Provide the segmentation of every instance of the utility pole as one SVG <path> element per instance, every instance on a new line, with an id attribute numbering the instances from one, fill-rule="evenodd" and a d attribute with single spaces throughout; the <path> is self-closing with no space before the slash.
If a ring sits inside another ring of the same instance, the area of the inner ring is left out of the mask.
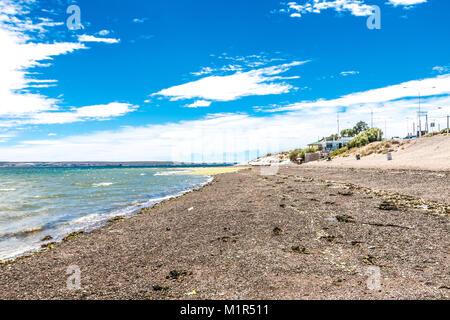
<path id="1" fill-rule="evenodd" d="M 337 126 L 338 130 L 338 134 L 337 132 L 339 138 L 340 134 L 340 126 L 339 111 L 337 114 L 337 124 L 338 128 Z"/>
<path id="2" fill-rule="evenodd" d="M 408 139 L 410 139 L 409 124 L 409 119 L 407 116 L 406 120 L 407 118 L 407 135 Z"/>
<path id="3" fill-rule="evenodd" d="M 448 114 L 447 116 L 447 136 L 448 134 L 448 128 L 449 130 L 448 124 L 449 120 L 448 122 L 449 116 Z"/>
<path id="4" fill-rule="evenodd" d="M 420 91 L 419 94 L 419 138 L 423 137 L 422 136 L 421 118 L 421 100 Z"/>
<path id="5" fill-rule="evenodd" d="M 371 128 L 373 128 L 373 109 L 371 109 Z"/>

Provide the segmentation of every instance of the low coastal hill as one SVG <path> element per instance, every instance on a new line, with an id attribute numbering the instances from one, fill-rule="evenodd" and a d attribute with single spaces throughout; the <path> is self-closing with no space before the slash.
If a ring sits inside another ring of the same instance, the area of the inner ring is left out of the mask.
<path id="1" fill-rule="evenodd" d="M 437 136 L 411 140 L 404 140 L 400 139 L 382 142 L 376 142 L 362 148 L 352 150 L 351 152 L 335 158 L 331 161 L 321 161 L 305 164 L 305 166 L 312 167 L 324 167 L 361 168 L 388 169 L 403 169 L 422 170 L 445 171 L 450 170 L 450 136 L 440 135 Z M 389 151 L 392 155 L 392 160 L 388 160 L 387 154 Z M 361 154 L 361 160 L 356 160 L 356 154 Z"/>
<path id="2" fill-rule="evenodd" d="M 351 149 L 340 156 L 334 158 L 330 161 L 323 160 L 302 164 L 301 167 L 346 168 L 354 168 L 377 169 L 417 170 L 450 171 L 450 136 L 444 135 L 437 135 L 432 137 L 426 137 L 419 139 L 399 139 L 387 140 L 380 142 L 375 142 L 363 147 Z M 271 154 L 251 161 L 247 164 L 254 166 L 268 166 L 276 164 L 281 165 L 295 164 L 289 160 L 289 152 L 283 152 L 278 154 Z M 392 156 L 392 160 L 388 160 L 387 155 L 390 152 Z M 361 160 L 356 159 L 357 154 L 361 155 Z"/>

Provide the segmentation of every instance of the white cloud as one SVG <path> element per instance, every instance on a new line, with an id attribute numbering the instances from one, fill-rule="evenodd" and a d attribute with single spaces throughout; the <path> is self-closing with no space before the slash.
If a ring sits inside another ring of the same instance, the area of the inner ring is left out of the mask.
<path id="1" fill-rule="evenodd" d="M 108 30 L 102 30 L 99 32 L 97 33 L 102 36 L 106 36 L 110 34 L 111 32 Z"/>
<path id="2" fill-rule="evenodd" d="M 59 98 L 50 98 L 38 93 L 31 93 L 29 88 L 46 88 L 57 85 L 57 79 L 39 79 L 35 78 L 38 73 L 28 71 L 35 67 L 46 67 L 51 65 L 54 57 L 74 52 L 81 49 L 88 49 L 83 43 L 75 42 L 38 43 L 41 36 L 45 35 L 46 29 L 60 24 L 44 18 L 36 18 L 39 22 L 37 26 L 26 15 L 28 10 L 20 5 L 26 2 L 14 2 L 5 0 L 0 2 L 0 99 L 1 103 L 0 112 L 0 127 L 11 127 L 32 121 L 36 123 L 62 123 L 76 120 L 83 121 L 87 119 L 104 119 L 116 115 L 123 115 L 124 105 L 121 110 L 119 105 L 109 104 L 109 111 L 96 115 L 97 109 L 87 109 L 79 108 L 76 112 L 72 110 L 65 115 L 60 109 L 60 103 Z M 90 40 L 85 38 L 81 37 L 82 40 Z M 92 116 L 87 115 L 88 110 Z"/>
<path id="3" fill-rule="evenodd" d="M 270 110 L 270 112 L 299 110 L 307 108 L 324 107 L 338 107 L 336 106 L 346 107 L 363 104 L 380 103 L 406 98 L 416 97 L 418 94 L 418 90 L 420 90 L 421 95 L 425 97 L 439 95 L 446 95 L 450 94 L 450 74 L 448 74 L 426 79 L 410 81 L 399 84 L 377 89 L 361 92 L 349 94 L 337 99 L 327 100 L 308 101 L 297 103 L 282 107 L 278 107 Z"/>
<path id="4" fill-rule="evenodd" d="M 244 114 L 215 114 L 196 120 L 138 127 L 128 127 L 113 131 L 104 131 L 56 139 L 23 141 L 14 146 L 0 147 L 1 160 L 16 161 L 130 161 L 137 160 L 210 161 L 243 161 L 247 157 L 252 158 L 270 152 L 274 152 L 302 147 L 320 137 L 327 136 L 337 131 L 336 116 L 339 106 L 315 108 L 261 117 Z M 352 127 L 357 121 L 362 120 L 370 124 L 371 106 L 374 112 L 374 125 L 384 131 L 387 126 L 388 136 L 406 136 L 408 127 L 411 132 L 413 121 L 416 121 L 417 102 L 405 99 L 384 104 L 373 105 L 369 104 L 352 106 L 344 113 L 340 114 L 341 124 L 340 129 Z M 429 120 L 437 122 L 444 129 L 446 121 L 445 115 L 450 113 L 450 97 L 430 97 L 422 100 L 422 109 L 429 111 Z"/>
<path id="5" fill-rule="evenodd" d="M 342 76 L 356 75 L 359 74 L 359 71 L 344 71 L 339 74 Z"/>
<path id="6" fill-rule="evenodd" d="M 0 55 L 0 99 L 2 106 L 0 109 L 0 116 L 16 115 L 54 109 L 56 108 L 57 100 L 48 98 L 39 94 L 34 94 L 20 91 L 30 86 L 31 79 L 27 78 L 27 69 L 38 66 L 47 66 L 41 61 L 51 61 L 53 57 L 73 52 L 73 51 L 86 48 L 83 44 L 66 42 L 46 44 L 26 41 L 22 33 L 9 30 L 0 22 Z"/>
<path id="7" fill-rule="evenodd" d="M 205 107 L 209 107 L 211 105 L 211 101 L 199 100 L 198 100 L 193 103 L 188 105 L 186 105 L 186 107 L 191 108 Z"/>
<path id="8" fill-rule="evenodd" d="M 112 44 L 119 43 L 120 41 L 120 39 L 110 38 L 101 38 L 90 35 L 81 35 L 77 37 L 80 42 L 98 42 Z"/>
<path id="9" fill-rule="evenodd" d="M 286 12 L 290 13 L 290 17 L 299 18 L 303 15 L 307 14 L 312 13 L 320 14 L 322 11 L 330 9 L 334 10 L 337 12 L 348 12 L 352 15 L 357 16 L 368 16 L 372 14 L 372 6 L 364 3 L 364 1 L 356 0 L 338 0 L 328 1 L 308 0 L 303 4 L 299 4 L 296 2 L 287 2 L 287 9 L 280 10 L 280 12 Z"/>
<path id="10" fill-rule="evenodd" d="M 133 23 L 139 23 L 137 24 L 143 23 L 149 20 L 148 18 L 135 18 L 131 21 L 133 21 Z"/>
<path id="11" fill-rule="evenodd" d="M 191 74 L 196 76 L 207 75 L 205 74 L 210 74 L 215 71 L 217 70 L 210 67 L 203 67 L 200 71 L 196 72 L 192 72 Z"/>
<path id="12" fill-rule="evenodd" d="M 196 81 L 191 82 L 165 89 L 153 94 L 153 96 L 162 96 L 169 97 L 173 101 L 185 99 L 198 99 L 218 101 L 230 101 L 238 99 L 245 96 L 258 95 L 266 95 L 287 93 L 294 87 L 284 82 L 277 82 L 275 81 L 289 79 L 274 75 L 283 73 L 296 66 L 306 63 L 307 61 L 302 62 L 296 62 L 244 72 L 237 72 L 231 75 L 221 76 L 209 76 Z"/>
<path id="13" fill-rule="evenodd" d="M 18 124 L 60 124 L 77 122 L 91 120 L 106 120 L 115 117 L 121 116 L 136 110 L 137 106 L 125 103 L 119 103 L 115 102 L 104 105 L 96 105 L 74 108 L 68 112 L 45 112 L 36 114 L 30 119 L 18 121 Z"/>
<path id="14" fill-rule="evenodd" d="M 388 2 L 394 6 L 411 6 L 427 2 L 427 0 L 388 0 L 390 1 Z"/>
<path id="15" fill-rule="evenodd" d="M 450 66 L 434 66 L 432 70 L 437 72 L 440 73 L 445 73 L 450 71 Z"/>

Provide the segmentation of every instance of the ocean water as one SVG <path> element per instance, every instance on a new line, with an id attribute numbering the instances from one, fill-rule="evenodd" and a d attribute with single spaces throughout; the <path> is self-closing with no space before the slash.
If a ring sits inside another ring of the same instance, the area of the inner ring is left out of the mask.
<path id="1" fill-rule="evenodd" d="M 0 168 L 0 260 L 14 258 L 39 249 L 44 242 L 40 240 L 46 236 L 52 236 L 52 242 L 58 242 L 69 233 L 77 231 L 89 231 L 104 225 L 112 218 L 118 216 L 130 217 L 141 209 L 200 187 L 213 179 L 207 176 L 189 175 L 187 168 L 144 168 L 104 167 L 102 168 Z"/>

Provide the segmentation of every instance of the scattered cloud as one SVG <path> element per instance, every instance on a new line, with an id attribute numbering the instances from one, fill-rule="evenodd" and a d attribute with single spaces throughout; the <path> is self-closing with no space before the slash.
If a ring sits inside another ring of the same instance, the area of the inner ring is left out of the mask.
<path id="1" fill-rule="evenodd" d="M 193 103 L 188 105 L 186 105 L 186 107 L 191 108 L 205 107 L 209 107 L 211 105 L 211 101 L 199 100 L 198 100 Z"/>
<path id="2" fill-rule="evenodd" d="M 433 67 L 433 69 L 432 70 L 442 74 L 445 73 L 450 72 L 450 65 L 446 65 L 448 66 L 437 66 Z"/>
<path id="3" fill-rule="evenodd" d="M 134 23 L 140 24 L 145 22 L 149 20 L 148 18 L 135 18 L 131 21 Z"/>
<path id="4" fill-rule="evenodd" d="M 97 33 L 101 36 L 106 36 L 110 34 L 112 32 L 108 30 L 101 30 L 101 31 Z"/>
<path id="5" fill-rule="evenodd" d="M 364 104 L 377 103 L 384 103 L 401 99 L 416 97 L 420 89 L 421 96 L 425 97 L 429 96 L 448 95 L 450 94 L 450 74 L 445 75 L 441 75 L 434 78 L 430 78 L 405 82 L 403 83 L 382 88 L 349 94 L 337 99 L 327 100 L 308 101 L 296 103 L 284 106 L 273 108 L 268 111 L 273 112 L 300 110 L 309 108 L 326 107 L 347 107 Z"/>
<path id="6" fill-rule="evenodd" d="M 342 108 L 335 105 L 326 107 L 306 109 L 260 117 L 233 113 L 211 114 L 200 119 L 136 127 L 127 127 L 112 131 L 104 131 L 61 138 L 22 141 L 13 146 L 0 147 L 2 158 L 11 161 L 129 161 L 138 160 L 209 161 L 241 161 L 271 152 L 283 151 L 306 146 L 306 144 L 323 136 L 337 132 L 336 113 Z M 353 105 L 340 115 L 341 128 L 351 128 L 357 121 L 362 120 L 369 123 L 372 109 L 374 113 L 374 125 L 387 131 L 388 136 L 406 136 L 407 118 L 411 132 L 413 122 L 416 117 L 417 106 L 408 99 L 381 104 Z M 434 120 L 444 128 L 446 121 L 445 115 L 450 112 L 450 96 L 445 97 L 427 97 L 422 100 L 422 109 L 429 112 L 429 119 Z M 318 125 L 318 116 L 320 116 L 320 125 Z"/>
<path id="7" fill-rule="evenodd" d="M 130 104 L 113 102 L 105 105 L 94 105 L 77 108 L 73 108 L 69 111 L 63 112 L 62 111 L 56 112 L 49 112 L 39 113 L 35 115 L 30 119 L 17 121 L 20 124 L 60 124 L 78 122 L 91 120 L 95 120 L 99 121 L 111 119 L 113 117 L 122 116 L 130 112 L 135 111 L 138 107 Z"/>
<path id="8" fill-rule="evenodd" d="M 425 3 L 428 1 L 426 0 L 389 0 L 388 3 L 394 6 L 407 6 L 405 7 L 413 6 L 419 4 Z"/>
<path id="9" fill-rule="evenodd" d="M 277 75 L 285 72 L 296 66 L 301 65 L 309 61 L 302 61 L 300 62 L 295 62 L 243 72 L 239 71 L 231 75 L 219 76 L 210 76 L 191 82 L 165 89 L 153 94 L 153 96 L 160 96 L 167 97 L 174 101 L 186 99 L 199 99 L 217 101 L 230 101 L 238 99 L 245 96 L 260 95 L 282 94 L 290 92 L 294 86 L 284 82 L 279 82 L 279 80 L 293 79 L 291 78 L 285 78 Z"/>
<path id="10" fill-rule="evenodd" d="M 27 70 L 34 67 L 44 67 L 50 65 L 41 61 L 51 61 L 54 56 L 62 55 L 86 48 L 82 43 L 70 43 L 66 42 L 54 43 L 34 43 L 26 40 L 21 32 L 8 30 L 0 21 L 0 54 L 0 101 L 2 101 L 2 106 L 0 109 L 0 116 L 5 116 L 37 112 L 47 110 L 55 109 L 57 100 L 46 97 L 42 95 L 23 91 L 25 88 L 30 87 L 30 82 L 34 82 L 36 87 L 38 80 L 32 81 Z M 48 79 L 46 86 L 50 83 Z"/>
<path id="11" fill-rule="evenodd" d="M 210 67 L 203 67 L 200 71 L 196 72 L 192 72 L 191 74 L 196 76 L 207 75 L 205 74 L 210 74 L 215 71 L 217 71 L 217 69 L 214 69 Z"/>
<path id="12" fill-rule="evenodd" d="M 346 76 L 355 75 L 359 74 L 359 71 L 344 71 L 339 74 L 342 76 Z"/>
<path id="13" fill-rule="evenodd" d="M 56 98 L 51 98 L 39 93 L 32 93 L 31 89 L 47 88 L 57 85 L 58 81 L 54 79 L 38 79 L 42 74 L 29 69 L 47 67 L 52 65 L 54 57 L 71 53 L 83 49 L 88 49 L 83 42 L 96 41 L 111 43 L 117 43 L 116 39 L 97 38 L 93 36 L 84 35 L 79 37 L 80 42 L 43 42 L 41 35 L 53 27 L 61 25 L 46 18 L 34 18 L 39 22 L 32 21 L 26 17 L 27 8 L 21 5 L 34 2 L 2 0 L 0 4 L 0 55 L 0 99 L 1 103 L 0 114 L 0 127 L 13 127 L 24 124 L 63 123 L 91 120 L 102 120 L 122 115 L 137 108 L 128 104 L 112 103 L 107 105 L 84 107 L 67 111 L 62 110 L 60 101 L 61 95 Z"/>
<path id="14" fill-rule="evenodd" d="M 322 11 L 330 9 L 340 13 L 343 12 L 347 12 L 355 16 L 368 16 L 372 14 L 372 6 L 364 3 L 364 1 L 356 0 L 340 0 L 328 1 L 308 0 L 303 4 L 299 4 L 296 2 L 287 2 L 287 8 L 283 8 L 279 11 L 282 13 L 289 13 L 291 17 L 295 18 L 299 18 L 306 14 L 314 13 L 319 15 Z"/>
<path id="15" fill-rule="evenodd" d="M 81 35 L 77 37 L 80 42 L 98 42 L 112 44 L 119 43 L 120 41 L 120 39 L 110 38 L 102 38 L 90 35 Z"/>

